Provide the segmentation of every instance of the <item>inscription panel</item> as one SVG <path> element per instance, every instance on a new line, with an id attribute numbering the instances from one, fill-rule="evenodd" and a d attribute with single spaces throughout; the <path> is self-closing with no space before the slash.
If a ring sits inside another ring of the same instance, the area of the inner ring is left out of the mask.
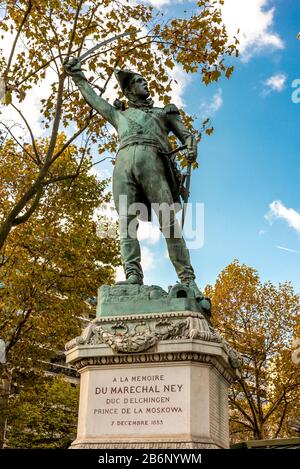
<path id="1" fill-rule="evenodd" d="M 78 435 L 95 438 L 103 436 L 107 437 L 138 436 L 176 435 L 189 433 L 190 411 L 190 371 L 188 367 L 178 366 L 154 368 L 138 367 L 125 370 L 117 369 L 87 370 L 81 377 L 80 413 Z"/>

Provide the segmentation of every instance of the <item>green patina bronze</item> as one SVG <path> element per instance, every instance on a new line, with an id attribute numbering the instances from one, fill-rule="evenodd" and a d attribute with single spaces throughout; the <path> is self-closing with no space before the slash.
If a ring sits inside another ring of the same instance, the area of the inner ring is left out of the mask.
<path id="1" fill-rule="evenodd" d="M 162 204 L 173 207 L 166 218 L 157 210 L 161 230 L 165 237 L 169 255 L 180 281 L 194 292 L 194 299 L 200 302 L 204 298 L 195 282 L 195 276 L 188 251 L 175 215 L 179 205 L 178 181 L 166 154 L 172 150 L 167 135 L 171 132 L 187 147 L 188 161 L 195 161 L 197 157 L 197 145 L 192 135 L 182 122 L 179 111 L 173 103 L 162 108 L 154 107 L 146 80 L 138 73 L 126 70 L 116 70 L 115 75 L 128 102 L 127 108 L 117 100 L 113 106 L 95 92 L 84 76 L 79 59 L 70 57 L 65 63 L 65 70 L 72 77 L 88 104 L 106 119 L 118 131 L 119 145 L 113 176 L 113 194 L 116 208 L 120 218 L 120 234 L 121 254 L 126 277 L 125 286 L 143 285 L 143 277 L 140 246 L 137 238 L 138 218 L 150 220 L 151 216 L 150 205 L 156 207 Z M 131 211 L 134 204 L 145 204 L 138 205 L 139 213 Z M 164 309 L 168 306 L 164 299 Z"/>
<path id="2" fill-rule="evenodd" d="M 210 318 L 210 313 L 211 305 L 209 300 L 205 298 L 201 299 L 196 299 L 194 290 L 182 284 L 178 283 L 174 286 L 169 288 L 168 293 L 158 286 L 132 285 L 127 284 L 110 286 L 106 285 L 100 287 L 98 291 L 97 312 L 96 317 L 111 316 L 123 316 L 139 314 L 164 313 L 171 312 L 181 312 L 186 311 L 201 312 L 206 318 Z"/>

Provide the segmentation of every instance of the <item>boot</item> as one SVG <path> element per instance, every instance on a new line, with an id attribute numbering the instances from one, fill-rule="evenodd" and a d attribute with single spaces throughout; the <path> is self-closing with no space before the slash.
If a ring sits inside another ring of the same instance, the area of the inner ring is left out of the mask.
<path id="1" fill-rule="evenodd" d="M 116 285 L 143 285 L 143 280 L 140 276 L 133 274 L 132 274 L 128 276 L 125 281 L 122 281 L 116 282 Z"/>
<path id="2" fill-rule="evenodd" d="M 187 286 L 191 289 L 192 289 L 195 295 L 195 298 L 200 301 L 203 299 L 204 299 L 204 297 L 202 293 L 198 287 L 194 279 L 190 278 L 186 279 L 185 278 L 180 282 L 183 284 Z"/>
<path id="3" fill-rule="evenodd" d="M 170 259 L 174 266 L 177 274 L 181 283 L 187 286 L 193 290 L 195 294 L 196 299 L 201 300 L 203 297 L 203 295 L 199 289 L 195 281 L 195 275 L 194 270 L 191 264 L 189 252 L 186 246 L 185 242 L 183 238 L 166 238 L 167 246 Z"/>
<path id="4" fill-rule="evenodd" d="M 140 247 L 139 243 L 137 239 L 125 238 L 121 238 L 120 242 L 121 252 L 121 256 L 123 264 L 126 280 L 122 282 L 117 282 L 117 284 L 136 284 L 143 285 L 143 273 L 141 265 L 141 254 Z"/>

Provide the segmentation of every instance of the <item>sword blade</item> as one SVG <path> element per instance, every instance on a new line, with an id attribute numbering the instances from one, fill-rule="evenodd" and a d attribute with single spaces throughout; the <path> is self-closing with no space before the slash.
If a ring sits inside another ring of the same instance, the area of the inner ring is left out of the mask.
<path id="1" fill-rule="evenodd" d="M 79 59 L 81 62 L 83 61 L 90 55 L 96 51 L 100 48 L 116 40 L 131 34 L 131 32 L 128 32 L 128 31 L 121 34 L 117 35 L 102 42 L 96 45 L 84 53 L 79 57 Z"/>
<path id="2" fill-rule="evenodd" d="M 191 172 L 191 168 L 192 164 L 190 163 L 189 162 L 187 168 L 186 181 L 186 185 L 184 193 L 184 200 L 183 205 L 182 212 L 181 229 L 183 230 L 186 214 L 187 205 L 189 197 L 190 190 Z"/>

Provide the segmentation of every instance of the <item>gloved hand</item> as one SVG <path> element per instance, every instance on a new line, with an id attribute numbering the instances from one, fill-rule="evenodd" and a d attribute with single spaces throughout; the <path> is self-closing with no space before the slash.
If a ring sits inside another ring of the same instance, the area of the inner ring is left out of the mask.
<path id="1" fill-rule="evenodd" d="M 186 140 L 187 150 L 187 159 L 188 163 L 192 163 L 196 161 L 197 159 L 197 145 L 195 140 L 193 136 L 191 136 Z"/>
<path id="2" fill-rule="evenodd" d="M 73 78 L 75 82 L 81 80 L 86 80 L 86 78 L 81 68 L 81 63 L 79 59 L 75 57 L 67 57 L 64 62 L 64 68 L 67 74 Z"/>

